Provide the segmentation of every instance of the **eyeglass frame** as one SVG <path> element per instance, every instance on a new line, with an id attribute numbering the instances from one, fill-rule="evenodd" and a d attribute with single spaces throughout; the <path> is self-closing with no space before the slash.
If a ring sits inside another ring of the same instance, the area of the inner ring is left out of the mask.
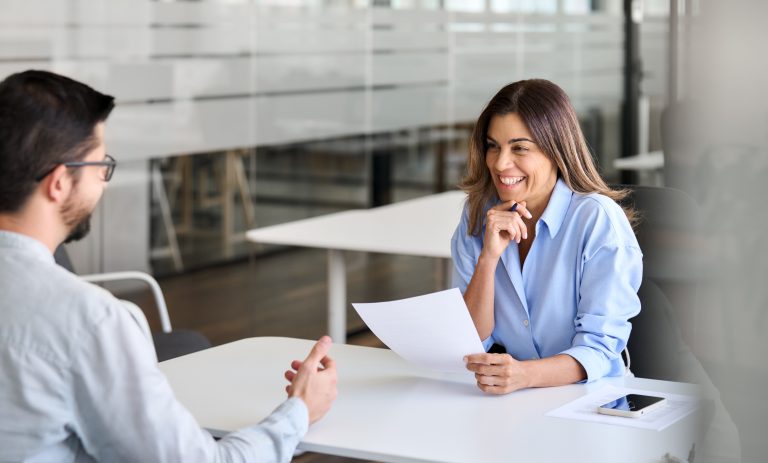
<path id="1" fill-rule="evenodd" d="M 35 182 L 39 182 L 52 173 L 58 166 L 63 165 L 69 168 L 76 168 L 88 166 L 99 166 L 107 168 L 104 176 L 103 181 L 108 182 L 110 181 L 117 165 L 117 161 L 110 155 L 106 153 L 104 161 L 76 161 L 59 163 L 43 174 L 35 178 Z"/>

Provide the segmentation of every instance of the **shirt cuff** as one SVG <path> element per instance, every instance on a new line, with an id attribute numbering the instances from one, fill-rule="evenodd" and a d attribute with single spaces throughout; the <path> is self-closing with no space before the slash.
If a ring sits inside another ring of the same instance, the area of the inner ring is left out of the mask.
<path id="1" fill-rule="evenodd" d="M 308 409 L 304 401 L 297 397 L 291 397 L 277 407 L 273 413 L 285 416 L 295 431 L 297 436 L 302 437 L 307 433 L 309 426 L 309 418 Z"/>
<path id="2" fill-rule="evenodd" d="M 568 355 L 575 359 L 583 367 L 587 374 L 586 382 L 588 383 L 600 379 L 605 376 L 608 370 L 603 359 L 599 358 L 600 354 L 593 349 L 585 346 L 574 346 L 560 353 Z"/>

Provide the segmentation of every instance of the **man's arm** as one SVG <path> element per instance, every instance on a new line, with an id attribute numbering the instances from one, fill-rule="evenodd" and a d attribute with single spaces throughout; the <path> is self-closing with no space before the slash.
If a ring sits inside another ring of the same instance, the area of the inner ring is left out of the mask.
<path id="1" fill-rule="evenodd" d="M 307 430 L 310 416 L 306 403 L 299 397 L 289 398 L 261 423 L 235 432 L 217 442 L 199 425 L 191 414 L 176 399 L 165 377 L 157 366 L 154 353 L 136 324 L 119 304 L 115 304 L 98 323 L 94 332 L 78 334 L 78 351 L 74 353 L 73 377 L 75 422 L 74 427 L 83 444 L 85 451 L 99 461 L 155 461 L 237 462 L 244 461 L 287 462 L 292 458 L 295 448 Z M 306 396 L 315 398 L 318 391 L 308 390 Z"/>

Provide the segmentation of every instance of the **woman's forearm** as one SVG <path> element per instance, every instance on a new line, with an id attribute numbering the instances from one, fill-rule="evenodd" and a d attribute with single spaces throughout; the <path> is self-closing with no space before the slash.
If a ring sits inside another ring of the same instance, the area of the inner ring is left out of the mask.
<path id="1" fill-rule="evenodd" d="M 472 277 L 464 294 L 464 299 L 476 328 L 481 339 L 487 339 L 491 334 L 494 327 L 494 280 L 496 268 L 499 259 L 491 257 L 482 254 L 479 258 Z"/>
<path id="2" fill-rule="evenodd" d="M 525 372 L 524 376 L 528 379 L 528 383 L 526 387 L 543 387 L 558 386 L 576 383 L 587 378 L 586 372 L 581 364 L 571 356 L 566 354 L 560 354 L 537 360 L 530 360 L 521 362 L 523 368 Z"/>

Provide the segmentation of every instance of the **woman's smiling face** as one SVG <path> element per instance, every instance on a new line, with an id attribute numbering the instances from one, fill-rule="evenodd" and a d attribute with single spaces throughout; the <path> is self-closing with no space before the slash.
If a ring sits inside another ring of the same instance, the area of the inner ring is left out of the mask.
<path id="1" fill-rule="evenodd" d="M 491 119 L 487 133 L 486 163 L 499 197 L 502 201 L 526 201 L 528 209 L 534 209 L 540 214 L 545 208 L 557 180 L 557 170 L 554 164 L 549 158 L 535 143 L 526 125 L 516 113 L 495 116 Z"/>

